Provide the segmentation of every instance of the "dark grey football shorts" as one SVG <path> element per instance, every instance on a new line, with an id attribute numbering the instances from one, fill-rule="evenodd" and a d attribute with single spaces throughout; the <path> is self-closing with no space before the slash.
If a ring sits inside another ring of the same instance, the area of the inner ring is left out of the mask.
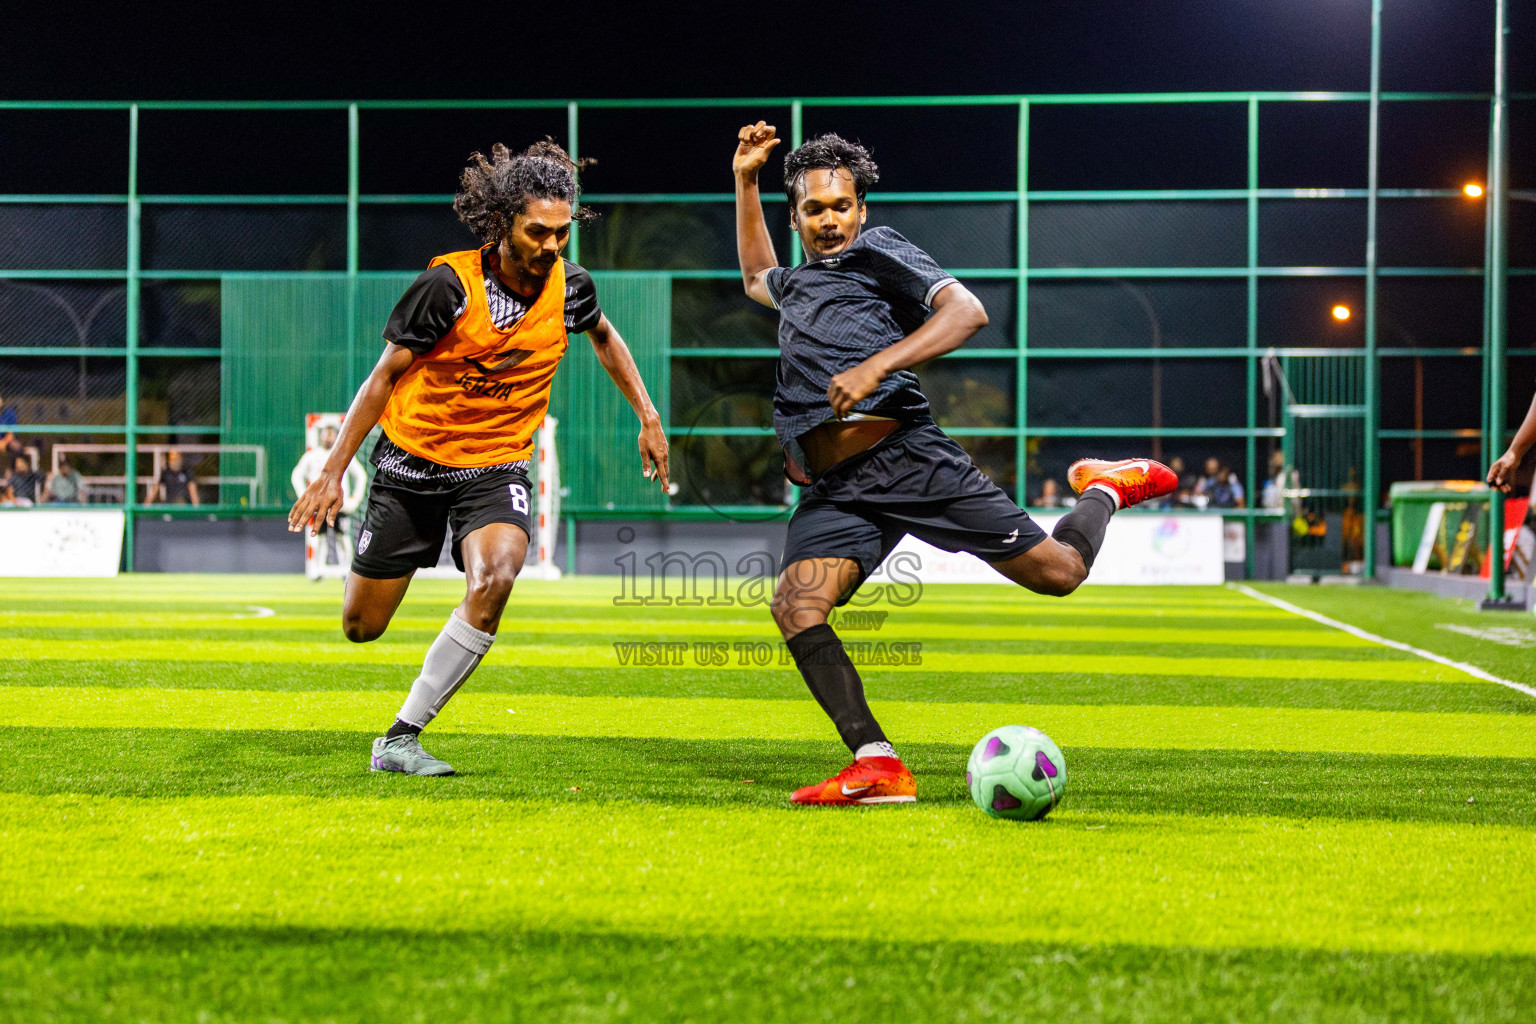
<path id="1" fill-rule="evenodd" d="M 452 555 L 457 568 L 464 570 L 461 541 L 476 529 L 495 523 L 511 523 L 533 537 L 529 511 L 531 486 L 523 470 L 510 468 L 496 468 L 463 481 L 454 482 L 399 479 L 380 469 L 370 487 L 367 511 L 360 531 L 356 534 L 351 572 L 375 579 L 394 579 L 437 564 L 449 528 L 453 533 Z"/>
<path id="2" fill-rule="evenodd" d="M 1047 538 L 1044 530 L 975 465 L 966 451 L 932 422 L 899 428 L 873 447 L 829 468 L 802 492 L 802 497 L 790 521 L 780 569 L 807 558 L 847 558 L 859 562 L 862 580 L 873 572 L 907 533 L 944 551 L 970 553 L 987 562 L 1003 561 L 1029 550 Z"/>

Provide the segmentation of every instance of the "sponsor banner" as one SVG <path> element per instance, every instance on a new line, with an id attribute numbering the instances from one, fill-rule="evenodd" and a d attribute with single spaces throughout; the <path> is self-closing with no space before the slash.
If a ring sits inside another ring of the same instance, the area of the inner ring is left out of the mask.
<path id="1" fill-rule="evenodd" d="M 117 575 L 121 559 L 125 517 L 122 510 L 81 509 L 0 510 L 0 537 L 4 538 L 4 553 L 0 557 L 0 576 L 57 577 L 107 577 Z"/>
<path id="2" fill-rule="evenodd" d="M 1090 583 L 1133 585 L 1175 584 L 1184 585 L 1221 585 L 1225 579 L 1223 518 L 1219 515 L 1132 515 L 1117 515 L 1110 521 L 1104 545 L 1086 582 Z M 910 536 L 903 539 L 871 578 L 874 582 L 919 580 L 924 583 L 1010 583 L 981 560 L 969 554 L 944 552 Z M 1034 519 L 1050 534 L 1061 515 L 1038 515 Z"/>
<path id="3" fill-rule="evenodd" d="M 1504 515 L 1504 563 L 1507 572 L 1513 568 L 1513 560 L 1520 546 L 1520 540 L 1530 505 L 1530 498 L 1512 499 L 1507 498 L 1505 502 Z M 1486 579 L 1491 576 L 1491 559 L 1484 559 L 1479 575 Z"/>

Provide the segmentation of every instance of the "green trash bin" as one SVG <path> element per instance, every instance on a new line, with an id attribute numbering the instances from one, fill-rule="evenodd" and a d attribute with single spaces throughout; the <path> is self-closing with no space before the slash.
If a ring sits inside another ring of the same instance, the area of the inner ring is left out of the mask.
<path id="1" fill-rule="evenodd" d="M 1480 540 L 1486 533 L 1486 508 L 1489 498 L 1489 488 L 1483 482 L 1467 480 L 1412 481 L 1392 483 L 1389 492 L 1391 516 L 1392 560 L 1396 566 L 1412 566 L 1432 507 L 1441 502 L 1461 506 L 1471 503 L 1482 507 L 1477 521 Z M 1455 513 L 1456 520 L 1461 520 L 1463 513 L 1459 508 Z"/>

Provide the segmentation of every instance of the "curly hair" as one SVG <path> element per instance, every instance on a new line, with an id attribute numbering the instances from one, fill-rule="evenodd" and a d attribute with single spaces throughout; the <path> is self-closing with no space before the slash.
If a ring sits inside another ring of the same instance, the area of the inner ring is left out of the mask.
<path id="1" fill-rule="evenodd" d="M 590 209 L 578 205 L 579 189 L 578 172 L 594 161 L 576 161 L 550 137 L 514 155 L 503 143 L 493 145 L 489 161 L 479 150 L 471 154 L 452 205 L 459 219 L 487 244 L 497 244 L 507 235 L 516 215 L 526 212 L 531 199 L 563 200 L 571 204 L 573 221 L 584 222 L 596 216 Z"/>
<path id="2" fill-rule="evenodd" d="M 784 182 L 786 194 L 793 208 L 797 202 L 805 173 L 812 169 L 833 169 L 841 167 L 847 169 L 852 177 L 858 201 L 862 204 L 869 188 L 879 181 L 879 171 L 867 148 L 860 144 L 846 140 L 834 133 L 826 133 L 810 140 L 788 154 L 784 163 Z"/>

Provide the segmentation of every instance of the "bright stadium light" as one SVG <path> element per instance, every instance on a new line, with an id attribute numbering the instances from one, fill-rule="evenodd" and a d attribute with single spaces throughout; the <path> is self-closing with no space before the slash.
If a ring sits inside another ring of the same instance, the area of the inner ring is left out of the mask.
<path id="1" fill-rule="evenodd" d="M 1462 190 L 1467 197 L 1476 199 L 1482 197 L 1484 191 L 1482 186 L 1474 182 L 1470 182 L 1465 185 Z"/>
<path id="2" fill-rule="evenodd" d="M 1332 308 L 1332 316 L 1340 322 L 1347 321 L 1351 315 L 1351 311 L 1349 307 L 1344 305 L 1337 305 Z"/>

